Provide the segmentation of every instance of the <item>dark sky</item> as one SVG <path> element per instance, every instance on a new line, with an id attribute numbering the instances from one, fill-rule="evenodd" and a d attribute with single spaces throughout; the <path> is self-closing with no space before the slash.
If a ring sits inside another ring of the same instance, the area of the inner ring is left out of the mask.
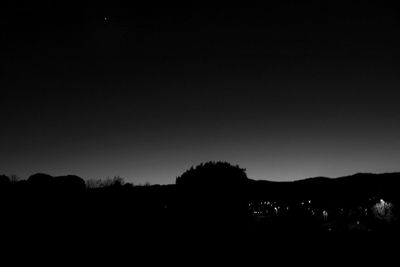
<path id="1" fill-rule="evenodd" d="M 272 5 L 252 8 L 169 8 L 119 5 L 113 1 L 69 2 L 55 4 L 32 1 L 29 5 L 17 4 L 0 9 L 0 102 L 0 173 L 17 174 L 24 178 L 36 172 L 45 172 L 53 175 L 74 174 L 87 178 L 102 178 L 118 175 L 133 183 L 173 183 L 176 177 L 191 166 L 210 160 L 227 161 L 247 169 L 248 176 L 252 179 L 291 180 L 320 175 L 334 177 L 361 172 L 383 172 L 400 171 L 400 67 L 399 63 L 400 31 L 399 11 L 388 6 L 347 1 L 345 5 L 333 2 L 320 6 L 315 3 L 299 4 L 277 1 Z"/>

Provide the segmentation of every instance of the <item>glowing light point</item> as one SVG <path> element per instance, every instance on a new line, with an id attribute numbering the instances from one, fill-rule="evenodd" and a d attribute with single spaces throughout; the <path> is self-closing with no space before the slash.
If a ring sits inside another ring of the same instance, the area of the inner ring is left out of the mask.
<path id="1" fill-rule="evenodd" d="M 323 213 L 323 218 L 326 220 L 328 217 L 328 212 L 324 210 Z"/>
<path id="2" fill-rule="evenodd" d="M 389 222 L 394 218 L 393 209 L 393 204 L 389 202 L 386 202 L 382 199 L 380 199 L 380 202 L 376 203 L 373 207 L 372 211 L 375 216 L 379 219 Z"/>

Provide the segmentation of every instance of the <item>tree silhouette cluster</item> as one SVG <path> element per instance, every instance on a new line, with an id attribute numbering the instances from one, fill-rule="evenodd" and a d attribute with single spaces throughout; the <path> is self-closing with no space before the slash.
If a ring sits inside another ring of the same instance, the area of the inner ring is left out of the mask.
<path id="1" fill-rule="evenodd" d="M 85 180 L 73 175 L 55 177 L 40 173 L 32 175 L 25 180 L 0 175 L 0 197 L 4 227 L 25 238 L 30 235 L 34 238 L 71 239 L 84 236 L 89 240 L 96 240 L 101 237 L 102 241 L 113 242 L 117 239 L 133 240 L 142 237 L 149 239 L 156 237 L 175 238 L 195 235 L 200 236 L 222 235 L 227 236 L 261 236 L 268 237 L 297 234 L 318 235 L 325 233 L 367 232 L 395 234 L 399 232 L 399 215 L 398 208 L 400 204 L 398 191 L 400 178 L 400 173 L 384 174 L 359 174 L 347 177 L 332 179 L 321 177 L 292 182 L 275 182 L 250 180 L 246 174 L 246 170 L 225 162 L 208 162 L 191 168 L 178 177 L 175 185 L 134 185 L 126 182 L 120 177 L 103 180 Z"/>
<path id="2" fill-rule="evenodd" d="M 177 199 L 176 209 L 183 218 L 179 221 L 183 222 L 182 228 L 187 227 L 193 228 L 200 232 L 214 230 L 220 233 L 225 232 L 231 232 L 235 229 L 243 228 L 247 217 L 247 203 L 246 199 L 248 180 L 245 170 L 236 165 L 236 167 L 226 162 L 209 162 L 199 165 L 194 168 L 189 169 L 176 179 Z"/>
<path id="3" fill-rule="evenodd" d="M 240 186 L 247 182 L 248 178 L 245 169 L 239 167 L 238 165 L 234 166 L 226 162 L 207 162 L 191 168 L 185 172 L 175 180 L 178 186 L 193 187 L 205 187 L 209 188 L 224 187 Z"/>

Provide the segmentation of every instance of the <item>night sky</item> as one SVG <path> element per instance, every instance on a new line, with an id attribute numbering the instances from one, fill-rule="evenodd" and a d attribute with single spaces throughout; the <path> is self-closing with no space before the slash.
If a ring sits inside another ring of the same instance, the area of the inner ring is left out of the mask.
<path id="1" fill-rule="evenodd" d="M 388 6 L 369 4 L 364 1 L 343 5 L 332 2 L 323 6 L 312 3 L 299 5 L 277 0 L 270 6 L 247 8 L 169 8 L 119 5 L 114 1 L 69 2 L 54 4 L 31 1 L 30 5 L 10 5 L 0 8 L 0 173 L 16 174 L 23 178 L 39 171 L 54 175 L 75 174 L 85 178 L 104 178 L 118 175 L 135 184 L 147 182 L 164 184 L 175 183 L 175 178 L 193 165 L 212 160 L 227 161 L 246 169 L 249 178 L 282 181 L 318 176 L 336 177 L 361 172 L 385 172 L 400 171 L 400 37 L 400 12 Z"/>

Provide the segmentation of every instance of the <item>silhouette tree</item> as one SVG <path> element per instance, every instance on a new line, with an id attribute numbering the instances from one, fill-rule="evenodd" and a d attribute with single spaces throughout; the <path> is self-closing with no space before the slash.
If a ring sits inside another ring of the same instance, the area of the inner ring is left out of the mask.
<path id="1" fill-rule="evenodd" d="M 5 197 L 5 194 L 9 193 L 9 188 L 11 183 L 9 177 L 5 175 L 0 175 L 0 194 L 1 194 L 0 198 Z"/>
<path id="2" fill-rule="evenodd" d="M 246 170 L 239 167 L 238 165 L 234 166 L 229 163 L 225 162 L 205 162 L 207 163 L 202 163 L 194 168 L 192 167 L 175 180 L 178 186 L 193 187 L 191 186 L 214 188 L 219 187 L 234 186 L 238 186 L 242 185 L 248 181 Z"/>
<path id="3" fill-rule="evenodd" d="M 11 183 L 15 183 L 21 180 L 20 177 L 15 174 L 11 174 L 9 178 Z"/>
<path id="4" fill-rule="evenodd" d="M 42 173 L 38 173 L 29 177 L 27 181 L 33 189 L 39 190 L 41 191 L 45 190 L 52 191 L 57 191 L 58 194 L 60 191 L 69 192 L 81 191 L 86 188 L 86 184 L 84 180 L 76 175 L 72 175 L 60 176 L 54 177 L 50 175 Z"/>
<path id="5" fill-rule="evenodd" d="M 5 186 L 9 184 L 10 182 L 10 180 L 8 176 L 4 175 L 0 175 L 0 186 Z"/>
<path id="6" fill-rule="evenodd" d="M 105 179 L 90 179 L 86 180 L 86 187 L 92 189 L 98 188 L 113 187 L 119 187 L 125 185 L 125 183 L 124 178 L 123 178 L 119 176 L 115 176 L 112 178 L 108 177 Z"/>
<path id="7" fill-rule="evenodd" d="M 30 176 L 27 181 L 28 182 L 31 189 L 41 191 L 49 191 L 52 189 L 53 177 L 50 175 L 42 173 L 37 173 L 35 174 Z"/>
<path id="8" fill-rule="evenodd" d="M 236 227 L 245 220 L 247 213 L 247 204 L 246 191 L 249 180 L 244 170 L 238 166 L 234 166 L 226 162 L 208 162 L 191 168 L 185 172 L 179 177 L 177 177 L 176 182 L 179 198 L 179 212 L 186 218 L 199 227 L 208 230 L 212 227 L 219 230 L 223 229 L 228 230 Z"/>
<path id="9" fill-rule="evenodd" d="M 68 175 L 64 176 L 59 176 L 54 178 L 56 186 L 56 190 L 59 192 L 63 192 L 67 194 L 77 193 L 77 192 L 81 193 L 86 189 L 86 185 L 85 181 L 81 178 L 75 175 Z"/>

